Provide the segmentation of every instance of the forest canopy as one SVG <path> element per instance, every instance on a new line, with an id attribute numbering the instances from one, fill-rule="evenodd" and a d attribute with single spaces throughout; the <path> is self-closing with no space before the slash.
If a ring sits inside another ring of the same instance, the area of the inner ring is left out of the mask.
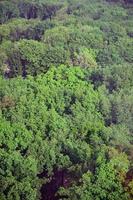
<path id="1" fill-rule="evenodd" d="M 0 3 L 0 200 L 118 200 L 133 200 L 133 18 L 132 16 L 133 4 L 132 0 L 55 0 L 2 0 Z"/>

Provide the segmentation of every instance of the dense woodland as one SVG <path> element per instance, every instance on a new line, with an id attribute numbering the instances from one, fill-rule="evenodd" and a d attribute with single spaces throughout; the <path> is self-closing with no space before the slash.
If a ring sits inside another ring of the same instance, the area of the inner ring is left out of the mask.
<path id="1" fill-rule="evenodd" d="M 133 200 L 133 0 L 11 0 L 7 1 L 1 0 L 0 3 L 0 200 L 98 200 Z"/>

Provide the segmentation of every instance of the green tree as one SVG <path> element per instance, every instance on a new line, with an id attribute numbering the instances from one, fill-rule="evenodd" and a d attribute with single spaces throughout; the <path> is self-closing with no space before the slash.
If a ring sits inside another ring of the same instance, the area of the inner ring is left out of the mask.
<path id="1" fill-rule="evenodd" d="M 18 17 L 19 13 L 19 11 L 16 4 L 12 2 L 6 1 L 1 1 L 0 4 L 0 24 L 2 24 L 6 22 L 8 20 L 14 17 Z"/>

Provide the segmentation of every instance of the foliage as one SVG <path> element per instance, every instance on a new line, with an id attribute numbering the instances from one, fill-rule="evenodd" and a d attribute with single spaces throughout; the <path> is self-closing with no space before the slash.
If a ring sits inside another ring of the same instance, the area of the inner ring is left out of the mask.
<path id="1" fill-rule="evenodd" d="M 0 200 L 35 200 L 39 199 L 50 200 L 64 199 L 73 200 L 129 200 L 133 199 L 133 81 L 132 48 L 133 44 L 132 1 L 128 0 L 26 0 L 2 0 L 0 3 Z"/>
<path id="2" fill-rule="evenodd" d="M 64 66 L 57 67 L 57 69 L 53 68 L 44 76 L 38 76 L 35 81 L 32 77 L 30 77 L 24 80 L 22 78 L 18 78 L 10 80 L 1 79 L 0 89 L 1 99 L 1 129 L 0 133 L 1 141 L 0 147 L 1 155 L 1 183 L 3 186 L 1 189 L 1 194 L 3 198 L 12 199 L 25 195 L 25 199 L 35 199 L 36 197 L 39 184 L 38 174 L 45 170 L 51 172 L 55 166 L 59 167 L 70 167 L 77 163 L 80 166 L 85 166 L 90 162 L 92 147 L 88 143 L 93 133 L 97 134 L 104 127 L 101 115 L 97 112 L 98 94 L 93 90 L 92 86 L 81 79 L 85 76 L 83 71 L 79 68 L 68 68 Z M 23 188 L 27 184 L 29 188 Z M 87 137 L 87 141 L 83 140 Z"/>

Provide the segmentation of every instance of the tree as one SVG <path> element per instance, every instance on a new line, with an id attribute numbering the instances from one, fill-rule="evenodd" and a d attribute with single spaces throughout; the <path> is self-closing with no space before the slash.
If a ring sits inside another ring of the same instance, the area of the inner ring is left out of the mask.
<path id="1" fill-rule="evenodd" d="M 8 64 L 10 71 L 9 75 L 8 73 L 9 78 L 10 76 L 13 77 L 17 75 L 21 75 L 21 76 L 25 77 L 29 74 L 30 75 L 35 75 L 38 73 L 47 71 L 46 70 L 47 66 L 45 63 L 44 57 L 45 57 L 46 48 L 44 44 L 37 41 L 31 40 L 20 40 L 19 42 L 15 43 L 7 43 L 4 48 L 5 48 L 5 52 L 7 56 L 7 60 L 5 62 Z"/>
<path id="2" fill-rule="evenodd" d="M 8 20 L 14 17 L 18 17 L 19 13 L 17 6 L 15 3 L 7 1 L 1 1 L 0 4 L 0 24 L 2 24 L 6 22 Z"/>
<path id="3" fill-rule="evenodd" d="M 97 65 L 95 58 L 96 56 L 95 57 L 95 53 L 92 49 L 88 49 L 84 47 L 82 47 L 80 48 L 75 50 L 74 54 L 73 52 L 74 55 L 72 55 L 72 59 L 73 65 L 77 65 L 78 67 L 78 65 L 85 68 L 90 67 L 96 67 Z"/>
<path id="4" fill-rule="evenodd" d="M 114 200 L 121 199 L 125 200 L 126 199 L 130 199 L 129 195 L 124 190 L 122 184 L 123 178 L 123 173 L 125 174 L 128 168 L 129 163 L 128 162 L 127 158 L 124 154 L 118 155 L 120 154 L 113 149 L 110 149 L 110 152 L 108 152 L 106 146 L 102 147 L 97 155 L 97 161 L 96 159 L 97 165 L 97 169 L 96 167 L 95 175 L 90 171 L 84 173 L 78 184 L 78 186 L 75 182 L 70 188 L 66 189 L 61 188 L 60 193 L 62 196 L 63 194 L 68 196 L 68 199 L 72 199 L 76 200 L 77 198 L 82 200 L 101 199 Z M 106 159 L 106 154 L 109 154 L 108 153 L 113 157 L 108 161 Z M 120 177 L 115 175 L 119 173 Z M 111 150 L 112 152 L 115 155 L 111 155 Z"/>
<path id="5" fill-rule="evenodd" d="M 1 96 L 0 103 L 1 110 L 0 115 L 1 126 L 0 127 L 0 157 L 1 163 L 0 167 L 1 185 L 1 198 L 6 199 L 37 199 L 39 194 L 39 190 L 43 182 L 45 185 L 50 179 L 54 170 L 57 169 L 70 169 L 76 177 L 79 171 L 82 176 L 83 171 L 90 167 L 91 154 L 92 148 L 89 143 L 90 139 L 93 143 L 93 132 L 97 136 L 104 126 L 101 115 L 97 112 L 98 96 L 97 92 L 93 90 L 92 86 L 84 80 L 85 74 L 83 70 L 78 67 L 72 68 L 64 66 L 52 67 L 46 74 L 37 76 L 35 80 L 31 75 L 24 80 L 20 77 L 9 80 L 0 79 L 0 92 Z M 46 177 L 39 178 L 38 174 L 47 173 Z M 77 174 L 73 171 L 77 165 Z M 99 136 L 98 142 L 101 140 Z"/>

